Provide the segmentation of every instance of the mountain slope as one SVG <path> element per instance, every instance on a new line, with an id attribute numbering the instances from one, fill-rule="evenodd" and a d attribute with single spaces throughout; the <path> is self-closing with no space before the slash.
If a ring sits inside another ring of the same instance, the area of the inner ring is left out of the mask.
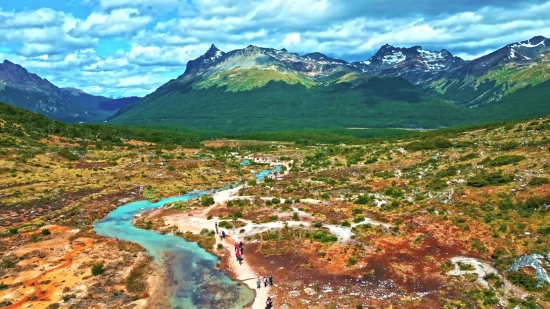
<path id="1" fill-rule="evenodd" d="M 457 104 L 461 104 L 470 107 L 475 107 L 493 104 L 503 100 L 508 96 L 523 88 L 529 89 L 550 79 L 550 40 L 539 35 L 529 40 L 511 44 L 486 55 L 465 63 L 458 67 L 453 69 L 439 79 L 425 85 L 425 89 L 440 94 L 441 98 L 452 100 Z"/>
<path id="2" fill-rule="evenodd" d="M 47 80 L 42 78 L 35 74 L 29 72 L 24 68 L 7 60 L 0 64 L 0 100 L 25 109 L 43 114 L 53 119 L 69 122 L 97 122 L 102 121 L 113 115 L 119 108 L 113 110 L 113 106 L 127 105 L 107 97 L 90 95 L 81 90 L 72 88 L 59 88 Z M 131 103 L 136 100 L 130 100 Z M 109 104 L 111 101 L 113 105 Z"/>
<path id="3" fill-rule="evenodd" d="M 356 127 L 435 127 L 462 124 L 474 121 L 475 117 L 470 111 L 430 97 L 402 78 L 386 77 L 374 77 L 364 74 L 355 66 L 345 61 L 331 58 L 319 53 L 307 54 L 303 56 L 282 50 L 253 46 L 225 53 L 212 46 L 203 56 L 190 61 L 184 74 L 164 85 L 143 99 L 119 111 L 109 122 L 124 124 L 178 125 L 201 129 L 229 132 L 244 132 Z"/>

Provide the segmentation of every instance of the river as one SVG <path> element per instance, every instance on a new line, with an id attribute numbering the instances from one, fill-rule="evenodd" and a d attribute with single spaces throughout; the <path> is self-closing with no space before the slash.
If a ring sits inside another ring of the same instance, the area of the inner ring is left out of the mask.
<path id="1" fill-rule="evenodd" d="M 145 249 L 154 262 L 162 267 L 166 281 L 162 283 L 162 289 L 166 294 L 166 302 L 173 308 L 197 309 L 202 308 L 222 308 L 226 309 L 241 308 L 252 301 L 254 297 L 254 292 L 244 285 L 233 281 L 224 273 L 214 269 L 218 261 L 217 257 L 209 253 L 193 242 L 188 242 L 180 237 L 172 235 L 162 235 L 154 231 L 140 229 L 133 226 L 133 217 L 140 212 L 160 207 L 167 203 L 179 201 L 186 201 L 212 192 L 208 191 L 192 191 L 186 195 L 162 199 L 157 202 L 151 202 L 146 200 L 129 203 L 121 206 L 110 213 L 103 219 L 94 224 L 94 228 L 97 234 L 106 237 L 137 243 Z M 256 174 L 256 180 L 262 180 L 273 170 L 264 170 Z M 279 166 L 273 171 L 281 171 Z"/>

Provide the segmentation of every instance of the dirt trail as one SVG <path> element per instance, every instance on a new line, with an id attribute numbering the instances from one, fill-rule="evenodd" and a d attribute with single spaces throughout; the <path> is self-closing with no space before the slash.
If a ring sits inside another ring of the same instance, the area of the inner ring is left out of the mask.
<path id="1" fill-rule="evenodd" d="M 249 308 L 252 309 L 264 309 L 266 302 L 268 296 L 274 297 L 269 294 L 270 286 L 264 287 L 263 278 L 254 272 L 250 266 L 250 262 L 247 261 L 246 248 L 246 244 L 243 258 L 243 262 L 240 266 L 235 256 L 234 243 L 240 241 L 227 236 L 223 241 L 217 240 L 216 245 L 221 242 L 224 246 L 224 248 L 230 252 L 229 264 L 231 269 L 236 275 L 236 279 L 247 285 L 250 289 L 255 291 L 255 296 L 254 301 Z M 262 282 L 261 288 L 257 290 L 257 281 L 259 277 Z"/>
<path id="2" fill-rule="evenodd" d="M 31 287 L 35 290 L 30 294 L 26 295 L 23 299 L 4 308 L 5 309 L 17 309 L 22 307 L 26 303 L 32 300 L 28 299 L 33 296 L 36 297 L 36 300 L 46 300 L 48 301 L 55 290 L 54 282 L 47 284 L 44 288 L 39 284 L 37 284 L 43 277 L 50 273 L 64 269 L 70 267 L 72 264 L 72 259 L 75 255 L 88 248 L 92 246 L 94 239 L 78 239 L 84 243 L 82 244 L 77 244 L 73 245 L 72 250 L 64 255 L 64 257 L 60 260 L 61 264 L 53 268 L 46 271 L 35 277 L 24 282 L 24 287 Z"/>

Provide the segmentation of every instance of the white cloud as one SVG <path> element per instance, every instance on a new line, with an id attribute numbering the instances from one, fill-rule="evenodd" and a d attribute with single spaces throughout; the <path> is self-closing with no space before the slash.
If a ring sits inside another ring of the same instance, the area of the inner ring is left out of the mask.
<path id="1" fill-rule="evenodd" d="M 91 13 L 86 20 L 77 23 L 75 27 L 69 33 L 76 36 L 91 36 L 100 38 L 125 35 L 134 33 L 152 21 L 152 17 L 142 15 L 138 9 L 116 9 L 107 14 L 96 12 Z"/>

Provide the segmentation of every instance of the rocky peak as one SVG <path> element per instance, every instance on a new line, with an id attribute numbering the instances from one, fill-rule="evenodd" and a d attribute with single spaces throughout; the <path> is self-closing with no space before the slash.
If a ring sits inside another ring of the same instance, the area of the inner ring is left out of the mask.
<path id="1" fill-rule="evenodd" d="M 187 64 L 186 69 L 183 76 L 187 76 L 197 72 L 203 67 L 207 66 L 215 62 L 225 55 L 225 53 L 217 48 L 213 43 L 210 48 L 201 56 L 193 60 L 190 60 Z"/>

